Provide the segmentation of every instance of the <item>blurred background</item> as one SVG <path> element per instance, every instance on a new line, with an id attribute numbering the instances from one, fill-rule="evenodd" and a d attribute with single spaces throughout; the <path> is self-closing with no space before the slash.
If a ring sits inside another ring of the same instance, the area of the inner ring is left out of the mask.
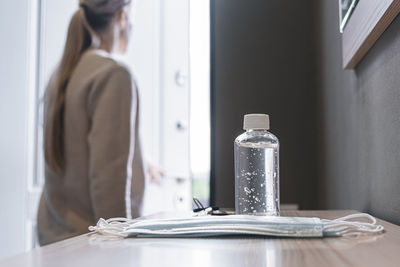
<path id="1" fill-rule="evenodd" d="M 247 113 L 266 113 L 270 115 L 271 131 L 280 139 L 281 203 L 294 204 L 301 209 L 357 209 L 398 224 L 400 223 L 400 92 L 400 37 L 397 33 L 400 28 L 400 19 L 396 18 L 355 70 L 343 70 L 338 1 L 324 0 L 291 1 L 235 0 L 137 0 L 134 8 L 135 26 L 130 49 L 124 60 L 132 69 L 138 81 L 141 104 L 141 135 L 145 156 L 148 161 L 165 169 L 166 175 L 160 185 L 148 184 L 146 188 L 143 213 L 148 214 L 160 211 L 191 209 L 193 196 L 198 197 L 203 203 L 234 208 L 233 141 L 241 132 L 243 115 Z M 3 2 L 3 14 L 0 18 L 1 49 L 0 78 L 0 235 L 4 241 L 0 246 L 0 259 L 35 247 L 35 226 L 37 205 L 43 182 L 42 121 L 42 95 L 49 77 L 60 59 L 70 18 L 78 5 L 78 1 L 40 0 L 16 0 Z"/>

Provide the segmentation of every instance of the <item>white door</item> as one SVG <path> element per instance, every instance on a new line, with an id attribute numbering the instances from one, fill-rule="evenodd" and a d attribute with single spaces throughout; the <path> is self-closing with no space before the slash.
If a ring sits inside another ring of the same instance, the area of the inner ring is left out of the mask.
<path id="1" fill-rule="evenodd" d="M 134 25 L 133 39 L 130 45 L 129 52 L 125 58 L 134 71 L 139 86 L 141 113 L 140 119 L 141 135 L 144 154 L 148 166 L 153 165 L 163 168 L 166 174 L 159 185 L 146 182 L 143 211 L 144 215 L 162 211 L 190 209 L 191 205 L 191 185 L 189 171 L 189 88 L 188 76 L 189 62 L 189 0 L 153 0 L 147 1 L 137 0 L 133 9 Z"/>
<path id="2" fill-rule="evenodd" d="M 191 187 L 189 157 L 189 59 L 189 0 L 170 0 L 166 1 L 161 1 L 161 16 L 162 20 L 161 27 L 161 50 L 162 60 L 160 65 L 161 69 L 160 78 L 161 99 L 162 99 L 160 119 L 161 123 L 161 154 L 161 164 L 165 169 L 167 175 L 165 181 L 163 190 L 165 203 L 169 203 L 163 208 L 166 210 L 187 210 L 191 208 Z"/>

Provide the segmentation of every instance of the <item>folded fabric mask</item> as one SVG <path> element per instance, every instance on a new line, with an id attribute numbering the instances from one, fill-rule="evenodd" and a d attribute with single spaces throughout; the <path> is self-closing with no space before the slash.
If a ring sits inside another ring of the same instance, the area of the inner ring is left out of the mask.
<path id="1" fill-rule="evenodd" d="M 157 219 L 135 220 L 123 218 L 100 219 L 96 226 L 90 226 L 89 230 L 96 233 L 108 236 L 131 237 L 202 237 L 236 235 L 250 235 L 282 237 L 326 237 L 381 233 L 384 229 L 383 226 L 376 224 L 376 219 L 369 214 L 359 213 L 332 220 L 321 219 L 317 218 L 299 217 L 262 216 L 242 215 L 214 216 L 205 216 L 165 219 Z M 357 221 L 353 220 L 363 218 L 369 221 Z"/>

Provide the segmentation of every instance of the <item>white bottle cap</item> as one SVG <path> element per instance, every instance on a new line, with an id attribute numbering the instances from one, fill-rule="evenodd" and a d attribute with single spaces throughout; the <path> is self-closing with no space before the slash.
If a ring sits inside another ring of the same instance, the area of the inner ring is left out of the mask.
<path id="1" fill-rule="evenodd" d="M 269 116 L 266 114 L 246 114 L 248 115 L 244 115 L 244 121 L 243 128 L 244 130 L 257 129 L 262 129 L 269 130 Z"/>

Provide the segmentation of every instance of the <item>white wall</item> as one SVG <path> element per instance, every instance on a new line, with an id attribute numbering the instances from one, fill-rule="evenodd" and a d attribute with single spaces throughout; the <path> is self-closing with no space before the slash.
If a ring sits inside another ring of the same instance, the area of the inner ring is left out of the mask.
<path id="1" fill-rule="evenodd" d="M 28 0 L 5 1 L 2 6 L 3 11 L 0 17 L 0 34 L 1 38 L 0 47 L 1 54 L 0 67 L 0 181 L 0 235 L 1 239 L 0 246 L 0 259 L 24 250 L 25 243 L 24 236 L 25 226 L 24 221 L 26 204 L 25 197 L 28 155 L 28 97 L 28 53 L 26 45 L 28 41 Z"/>

